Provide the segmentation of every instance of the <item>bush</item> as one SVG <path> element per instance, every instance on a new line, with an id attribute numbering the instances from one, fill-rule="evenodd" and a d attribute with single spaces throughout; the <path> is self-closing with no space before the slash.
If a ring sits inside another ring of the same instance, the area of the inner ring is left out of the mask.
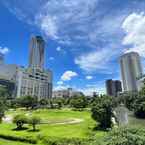
<path id="1" fill-rule="evenodd" d="M 87 99 L 83 96 L 77 96 L 73 97 L 70 101 L 71 108 L 72 107 L 76 109 L 81 109 L 86 108 L 87 104 Z"/>
<path id="2" fill-rule="evenodd" d="M 43 144 L 48 145 L 89 145 L 89 142 L 91 142 L 87 139 L 73 138 L 67 139 L 69 138 L 53 138 L 49 137 L 51 138 L 45 137 L 44 137 L 41 139 Z"/>
<path id="3" fill-rule="evenodd" d="M 111 99 L 107 97 L 103 96 L 103 97 L 97 99 L 93 106 L 91 110 L 92 114 L 92 118 L 98 123 L 99 123 L 99 127 L 102 129 L 112 128 L 111 127 L 112 124 L 111 117 L 113 113 L 112 112 L 112 106 Z"/>
<path id="4" fill-rule="evenodd" d="M 106 143 L 102 145 L 145 145 L 145 130 L 134 128 L 117 128 L 110 132 L 108 136 L 105 140 Z"/>
<path id="5" fill-rule="evenodd" d="M 17 141 L 29 143 L 34 144 L 38 143 L 37 142 L 36 140 L 31 138 L 19 137 L 15 136 L 7 135 L 0 134 L 0 138 L 13 141 Z"/>
<path id="6" fill-rule="evenodd" d="M 35 116 L 32 116 L 29 120 L 29 122 L 28 123 L 32 125 L 33 129 L 33 131 L 36 131 L 36 125 L 41 123 L 39 122 L 41 121 L 39 117 Z"/>
<path id="7" fill-rule="evenodd" d="M 23 96 L 25 97 L 20 97 L 17 101 L 20 106 L 22 107 L 26 107 L 28 109 L 29 108 L 33 109 L 37 106 L 38 102 L 36 97 L 28 96 Z"/>
<path id="8" fill-rule="evenodd" d="M 24 115 L 18 114 L 20 115 L 16 115 L 13 120 L 13 124 L 14 122 L 17 126 L 18 131 L 19 130 L 23 129 L 23 125 L 29 122 L 28 121 L 28 120 L 26 116 Z"/>

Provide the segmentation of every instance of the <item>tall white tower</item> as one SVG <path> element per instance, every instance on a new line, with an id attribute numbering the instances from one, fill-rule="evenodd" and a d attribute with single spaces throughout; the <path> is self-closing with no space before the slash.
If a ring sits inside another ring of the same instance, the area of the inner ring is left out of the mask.
<path id="1" fill-rule="evenodd" d="M 142 76 L 142 68 L 139 54 L 135 52 L 129 52 L 131 53 L 127 53 L 122 56 L 121 57 L 120 61 L 121 71 L 123 86 L 124 91 L 137 91 L 138 89 L 137 79 Z"/>
<path id="2" fill-rule="evenodd" d="M 44 65 L 44 52 L 45 42 L 41 36 L 34 36 L 31 38 L 30 45 L 30 49 L 29 62 L 29 66 L 30 68 L 39 69 L 43 69 Z"/>

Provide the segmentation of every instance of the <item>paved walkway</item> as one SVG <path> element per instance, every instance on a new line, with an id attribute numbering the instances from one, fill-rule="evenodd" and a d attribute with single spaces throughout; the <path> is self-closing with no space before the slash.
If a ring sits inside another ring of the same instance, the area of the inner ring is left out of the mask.
<path id="1" fill-rule="evenodd" d="M 59 125 L 72 124 L 76 124 L 80 123 L 84 121 L 83 119 L 76 118 L 72 118 L 74 119 L 71 119 L 60 121 L 59 120 L 55 122 L 56 121 L 51 122 L 53 121 L 46 121 L 41 124 L 46 124 Z M 8 123 L 12 123 L 13 117 L 11 115 L 7 115 L 3 118 L 3 122 Z M 30 114 L 27 114 L 28 117 Z"/>

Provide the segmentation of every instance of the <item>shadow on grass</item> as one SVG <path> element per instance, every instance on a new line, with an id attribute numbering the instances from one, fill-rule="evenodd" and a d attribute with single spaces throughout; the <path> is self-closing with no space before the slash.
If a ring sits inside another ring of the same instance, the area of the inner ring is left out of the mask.
<path id="1" fill-rule="evenodd" d="M 27 127 L 23 127 L 21 128 L 17 128 L 11 129 L 14 131 L 23 131 L 29 129 Z"/>
<path id="2" fill-rule="evenodd" d="M 28 130 L 28 132 L 39 132 L 41 130 L 37 129 L 36 130 L 30 129 L 32 130 Z"/>
<path id="3" fill-rule="evenodd" d="M 95 126 L 93 129 L 93 131 L 109 131 L 109 129 L 106 129 L 99 126 Z"/>

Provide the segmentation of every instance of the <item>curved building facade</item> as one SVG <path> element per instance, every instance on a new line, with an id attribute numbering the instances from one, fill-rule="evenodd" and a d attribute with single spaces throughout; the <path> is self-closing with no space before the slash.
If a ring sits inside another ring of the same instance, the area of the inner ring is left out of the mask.
<path id="1" fill-rule="evenodd" d="M 121 70 L 121 74 L 122 78 L 123 86 L 124 91 L 137 91 L 138 89 L 137 79 L 142 76 L 142 68 L 139 54 L 135 52 L 129 52 L 131 53 L 127 53 L 122 56 L 121 57 L 120 62 Z"/>
<path id="2" fill-rule="evenodd" d="M 44 65 L 44 51 L 45 43 L 42 37 L 40 36 L 34 36 L 31 38 L 30 45 L 30 50 L 29 63 L 29 67 L 39 69 L 43 69 Z"/>

